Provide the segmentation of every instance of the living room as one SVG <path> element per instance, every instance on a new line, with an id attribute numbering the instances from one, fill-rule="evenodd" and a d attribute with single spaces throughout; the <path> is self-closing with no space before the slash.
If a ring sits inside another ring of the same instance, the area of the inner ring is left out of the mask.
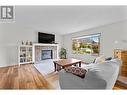
<path id="1" fill-rule="evenodd" d="M 115 52 L 127 51 L 127 36 L 126 38 L 127 32 L 127 6 L 14 6 L 14 11 L 15 15 L 13 21 L 4 22 L 0 23 L 0 44 L 1 42 L 0 51 L 0 70 L 2 77 L 0 83 L 0 89 L 63 89 L 68 89 L 69 87 L 64 87 L 59 79 L 59 76 L 62 77 L 61 75 L 64 67 L 59 68 L 58 63 L 60 59 L 66 60 L 71 59 L 76 59 L 76 64 L 71 64 L 72 65 L 76 65 L 77 69 L 77 63 L 81 63 L 81 67 L 87 66 L 92 64 L 99 57 L 101 57 L 101 61 L 106 58 L 110 59 L 114 59 L 114 50 L 119 50 Z M 113 88 L 106 88 L 109 89 L 126 89 L 126 85 L 127 81 L 126 79 L 127 75 L 127 69 L 125 64 L 124 71 L 125 71 L 123 79 L 125 83 L 120 83 L 123 85 L 117 85 L 113 84 Z M 22 55 L 21 49 L 28 48 L 29 46 L 33 49 L 31 51 L 30 58 L 31 58 L 29 62 L 23 61 L 25 59 L 20 59 L 28 54 Z M 55 37 L 48 43 L 43 42 L 39 41 L 39 36 L 43 38 L 43 40 L 46 35 Z M 44 52 L 50 52 L 51 56 L 44 59 L 43 52 Z M 94 48 L 91 49 L 92 43 L 95 43 L 97 47 L 95 52 Z M 61 48 L 65 50 L 65 54 L 61 55 Z M 85 41 L 87 42 L 87 46 L 81 46 Z M 103 88 L 90 88 L 93 89 L 107 89 L 101 86 Z M 76 89 L 84 89 L 80 85 Z M 54 64 L 57 64 L 56 72 L 55 69 Z M 117 81 L 117 78 L 113 83 Z M 118 70 L 117 73 L 118 75 Z"/>

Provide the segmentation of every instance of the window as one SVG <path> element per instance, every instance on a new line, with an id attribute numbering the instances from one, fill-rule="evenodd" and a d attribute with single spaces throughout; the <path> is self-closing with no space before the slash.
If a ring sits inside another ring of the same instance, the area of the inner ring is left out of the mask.
<path id="1" fill-rule="evenodd" d="M 100 44 L 100 35 L 102 34 L 98 33 L 100 34 L 96 34 L 88 35 L 80 37 L 72 38 L 72 48 L 73 54 L 87 54 L 98 55 L 99 54 Z"/>

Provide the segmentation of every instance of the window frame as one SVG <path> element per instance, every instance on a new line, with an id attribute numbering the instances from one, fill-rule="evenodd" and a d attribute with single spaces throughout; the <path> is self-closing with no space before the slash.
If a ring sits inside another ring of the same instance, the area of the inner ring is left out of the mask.
<path id="1" fill-rule="evenodd" d="M 84 35 L 80 36 L 72 37 L 71 42 L 72 40 L 71 51 L 72 49 L 72 54 L 73 54 L 76 55 L 74 54 L 79 55 L 85 55 L 98 56 L 100 55 L 100 50 L 101 38 L 101 33 L 95 33 L 93 34 Z M 77 38 L 88 36 L 91 36 L 89 38 L 93 36 L 91 35 L 99 35 L 99 47 L 98 45 L 99 48 L 98 49 L 99 53 L 95 54 L 89 53 L 91 54 L 86 54 L 74 53 L 73 50 L 73 40 Z"/>

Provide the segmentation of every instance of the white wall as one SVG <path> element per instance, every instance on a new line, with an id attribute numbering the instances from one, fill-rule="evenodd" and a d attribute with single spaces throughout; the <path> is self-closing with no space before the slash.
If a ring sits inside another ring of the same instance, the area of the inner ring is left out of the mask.
<path id="1" fill-rule="evenodd" d="M 21 45 L 22 40 L 25 41 L 26 41 L 29 40 L 27 41 L 37 42 L 37 31 L 34 30 L 34 29 L 27 27 L 23 25 L 19 25 L 15 23 L 0 23 L 0 67 L 9 66 L 13 65 L 18 64 L 18 45 Z M 57 43 L 59 43 L 61 47 L 63 41 L 62 40 L 62 36 L 61 36 L 57 34 L 56 35 L 56 39 L 55 39 Z M 43 31 L 38 31 L 41 32 L 45 32 Z"/>
<path id="2" fill-rule="evenodd" d="M 126 42 L 127 40 L 127 21 L 123 21 L 116 23 L 112 24 L 99 27 L 95 28 L 82 31 L 79 32 L 66 35 L 64 35 L 64 48 L 68 49 L 67 50 L 67 54 L 68 52 L 67 56 L 70 57 L 78 58 L 85 61 L 85 60 L 89 61 L 91 57 L 92 58 L 95 58 L 95 56 L 86 55 L 82 55 L 72 54 L 72 37 L 76 37 L 84 35 L 94 34 L 97 33 L 101 33 L 100 52 L 101 55 L 104 55 L 108 57 L 111 56 L 113 56 L 113 50 L 116 49 L 127 49 L 127 42 Z M 115 44 L 116 40 L 119 43 Z M 125 40 L 126 40 L 126 41 L 122 41 Z"/>
<path id="3" fill-rule="evenodd" d="M 115 23 L 110 25 L 106 25 L 104 26 L 91 29 L 82 31 L 75 33 L 62 36 L 56 34 L 56 42 L 60 44 L 60 45 L 65 47 L 66 48 L 68 53 L 68 57 L 73 57 L 78 58 L 84 60 L 89 60 L 87 59 L 91 57 L 88 55 L 76 55 L 72 54 L 72 48 L 71 50 L 72 44 L 72 37 L 79 37 L 77 36 L 92 34 L 97 33 L 101 33 L 101 49 L 100 53 L 105 55 L 106 56 L 113 56 L 113 50 L 116 48 L 127 49 L 127 42 L 122 42 L 122 40 L 127 40 L 127 21 L 125 21 L 123 22 Z M 37 31 L 29 27 L 27 27 L 23 25 L 19 25 L 15 23 L 0 23 L 0 67 L 13 65 L 18 64 L 18 52 L 17 48 L 19 44 L 20 45 L 22 40 L 25 41 L 30 41 L 37 42 Z M 118 42 L 118 44 L 113 43 L 117 40 Z M 38 32 L 42 32 L 44 31 L 40 31 Z"/>

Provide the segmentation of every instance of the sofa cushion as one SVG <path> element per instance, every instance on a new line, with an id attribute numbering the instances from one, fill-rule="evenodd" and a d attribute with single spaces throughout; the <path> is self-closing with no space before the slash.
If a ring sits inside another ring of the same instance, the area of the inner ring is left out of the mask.
<path id="1" fill-rule="evenodd" d="M 69 67 L 65 68 L 65 71 L 69 73 L 71 73 L 82 78 L 84 78 L 87 71 L 85 69 L 78 67 Z"/>
<path id="2" fill-rule="evenodd" d="M 94 62 L 95 63 L 104 63 L 105 62 L 105 58 L 102 54 L 102 56 L 97 57 Z"/>

